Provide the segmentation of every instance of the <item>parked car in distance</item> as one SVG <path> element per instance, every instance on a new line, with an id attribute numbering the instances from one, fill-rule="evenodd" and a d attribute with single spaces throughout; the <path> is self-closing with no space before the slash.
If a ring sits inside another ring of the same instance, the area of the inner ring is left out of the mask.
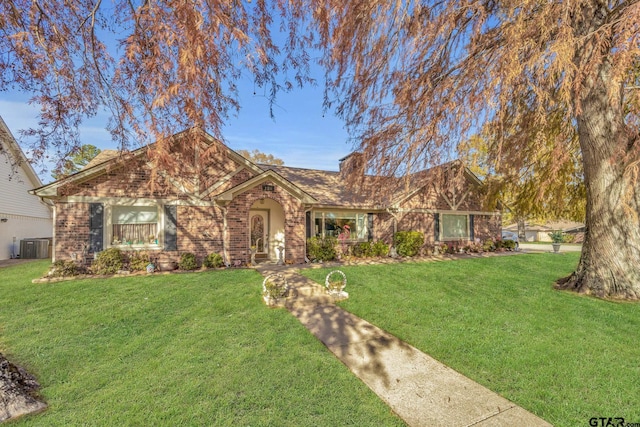
<path id="1" fill-rule="evenodd" d="M 503 230 L 502 233 L 502 240 L 512 240 L 515 242 L 516 246 L 516 251 L 519 247 L 519 241 L 517 233 L 509 231 Z"/>

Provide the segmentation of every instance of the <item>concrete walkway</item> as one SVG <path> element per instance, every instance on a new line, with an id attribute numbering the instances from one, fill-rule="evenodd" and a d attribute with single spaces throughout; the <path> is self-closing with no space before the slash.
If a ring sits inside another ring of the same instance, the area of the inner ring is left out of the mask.
<path id="1" fill-rule="evenodd" d="M 289 296 L 281 305 L 287 309 L 341 361 L 382 399 L 401 418 L 410 426 L 551 426 L 547 422 L 453 370 L 392 335 L 335 305 L 321 285 L 301 275 L 294 268 L 283 266 L 261 265 L 256 268 L 263 276 L 278 273 L 285 277 L 291 289 Z"/>

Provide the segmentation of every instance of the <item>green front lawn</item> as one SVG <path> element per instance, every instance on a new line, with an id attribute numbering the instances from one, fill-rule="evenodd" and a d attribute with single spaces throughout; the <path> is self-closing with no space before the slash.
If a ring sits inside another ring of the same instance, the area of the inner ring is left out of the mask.
<path id="1" fill-rule="evenodd" d="M 349 267 L 342 268 L 348 277 L 347 291 L 351 297 L 340 306 L 406 341 L 442 362 L 557 426 L 587 425 L 591 417 L 624 417 L 628 423 L 640 422 L 640 304 L 608 302 L 551 289 L 555 280 L 569 274 L 577 264 L 580 253 L 536 254 L 439 262 Z M 329 270 L 304 270 L 306 275 L 321 283 Z"/>
<path id="2" fill-rule="evenodd" d="M 200 273 L 70 281 L 51 284 L 32 284 L 31 279 L 42 275 L 47 263 L 35 262 L 0 269 L 0 351 L 35 374 L 43 386 L 42 393 L 50 406 L 46 412 L 21 419 L 16 425 L 70 426 L 75 425 L 114 425 L 327 426 L 331 425 L 380 426 L 404 425 L 386 406 L 295 319 L 286 310 L 266 308 L 260 299 L 262 277 L 253 270 L 228 270 Z"/>

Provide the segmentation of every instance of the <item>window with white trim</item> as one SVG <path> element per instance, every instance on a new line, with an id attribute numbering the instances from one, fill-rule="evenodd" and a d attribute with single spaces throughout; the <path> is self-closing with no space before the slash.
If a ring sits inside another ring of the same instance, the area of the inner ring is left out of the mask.
<path id="1" fill-rule="evenodd" d="M 149 206 L 131 206 L 113 205 L 111 208 L 111 245 L 128 245 L 132 246 L 149 245 L 157 245 L 159 242 L 159 210 L 157 205 Z"/>
<path id="2" fill-rule="evenodd" d="M 469 227 L 469 215 L 451 214 L 441 214 L 440 226 L 441 228 L 440 239 L 444 241 L 449 240 L 467 240 L 470 238 Z"/>

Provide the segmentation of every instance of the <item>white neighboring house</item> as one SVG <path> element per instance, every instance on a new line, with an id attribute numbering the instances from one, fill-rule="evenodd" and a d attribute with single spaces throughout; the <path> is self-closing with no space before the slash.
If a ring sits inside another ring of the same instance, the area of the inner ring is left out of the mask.
<path id="1" fill-rule="evenodd" d="M 0 116 L 0 260 L 19 257 L 20 253 L 20 241 L 24 239 L 51 239 L 53 234 L 52 208 L 38 197 L 28 193 L 29 189 L 41 187 L 42 183 L 7 126 Z"/>

